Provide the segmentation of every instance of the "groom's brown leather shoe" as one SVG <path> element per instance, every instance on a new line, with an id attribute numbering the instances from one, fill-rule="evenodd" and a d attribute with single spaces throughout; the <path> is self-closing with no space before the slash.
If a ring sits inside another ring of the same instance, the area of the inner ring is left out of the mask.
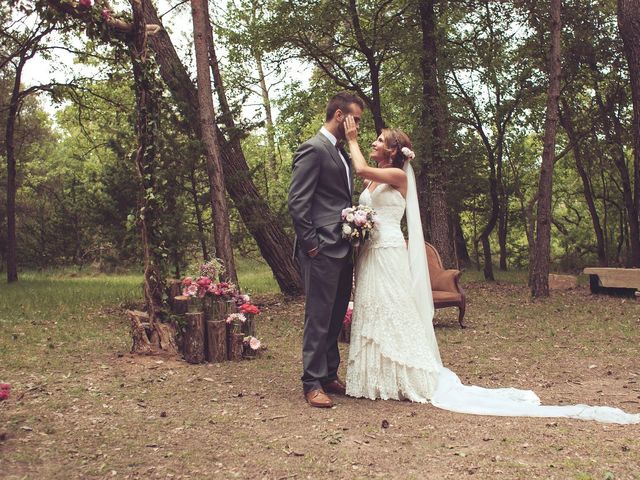
<path id="1" fill-rule="evenodd" d="M 317 389 L 306 393 L 305 396 L 306 400 L 310 406 L 321 408 L 330 408 L 334 405 L 331 399 L 322 389 Z"/>
<path id="2" fill-rule="evenodd" d="M 342 395 L 346 395 L 346 386 L 344 382 L 338 378 L 328 383 L 323 385 L 325 392 L 337 394 Z"/>

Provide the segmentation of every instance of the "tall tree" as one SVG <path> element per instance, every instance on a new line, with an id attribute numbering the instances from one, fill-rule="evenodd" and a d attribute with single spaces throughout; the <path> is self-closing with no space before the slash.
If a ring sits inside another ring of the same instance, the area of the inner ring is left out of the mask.
<path id="1" fill-rule="evenodd" d="M 548 281 L 550 258 L 550 245 L 551 237 L 553 172 L 559 107 L 561 70 L 561 0 L 550 0 L 549 14 L 550 18 L 550 48 L 548 68 L 549 76 L 542 158 L 537 196 L 538 204 L 536 223 L 536 238 L 534 250 L 533 263 L 530 267 L 531 271 L 531 289 L 533 297 L 545 297 L 549 295 L 549 285 Z"/>
<path id="2" fill-rule="evenodd" d="M 215 127 L 215 115 L 209 67 L 209 48 L 207 40 L 207 32 L 209 28 L 208 15 L 208 0 L 191 0 L 197 75 L 198 97 L 198 103 L 203 146 L 205 151 L 207 170 L 209 176 L 212 214 L 213 218 L 216 254 L 224 263 L 225 267 L 224 275 L 231 281 L 237 283 L 237 277 L 231 242 L 231 237 L 227 204 L 225 194 L 222 164 L 219 141 Z"/>
<path id="3" fill-rule="evenodd" d="M 14 50 L 6 53 L 0 61 L 0 68 L 4 68 L 8 65 L 13 66 L 13 84 L 6 116 L 5 134 L 4 138 L 7 169 L 6 210 L 7 220 L 7 252 L 6 256 L 7 268 L 7 281 L 10 283 L 18 280 L 17 257 L 16 212 L 16 163 L 15 132 L 21 104 L 25 97 L 39 90 L 40 86 L 22 89 L 22 74 L 26 63 L 45 48 L 42 44 L 43 39 L 54 30 L 55 26 L 46 21 L 38 18 L 35 27 L 20 34 L 15 30 L 2 32 L 2 36 L 9 40 L 7 44 Z M 23 22 L 18 22 L 24 26 Z"/>
<path id="4" fill-rule="evenodd" d="M 442 74 L 439 70 L 439 44 L 443 37 L 438 34 L 437 20 L 435 8 L 436 0 L 426 0 L 419 3 L 419 10 L 422 39 L 421 63 L 422 100 L 419 130 L 422 134 L 424 144 L 423 148 L 426 159 L 425 163 L 418 177 L 418 188 L 424 199 L 422 203 L 424 213 L 428 213 L 428 218 L 423 214 L 423 220 L 428 228 L 429 238 L 439 252 L 445 268 L 458 267 L 455 252 L 455 236 L 448 220 L 452 214 L 448 205 L 446 193 L 447 185 L 447 169 L 448 117 L 446 109 L 445 87 L 440 80 Z"/>
<path id="5" fill-rule="evenodd" d="M 631 202 L 627 201 L 628 218 L 630 229 L 630 248 L 628 266 L 640 267 L 640 4 L 633 0 L 618 0 L 618 24 L 624 47 L 624 52 L 627 59 L 631 86 L 633 109 L 633 121 L 632 125 L 633 139 L 633 198 Z"/>

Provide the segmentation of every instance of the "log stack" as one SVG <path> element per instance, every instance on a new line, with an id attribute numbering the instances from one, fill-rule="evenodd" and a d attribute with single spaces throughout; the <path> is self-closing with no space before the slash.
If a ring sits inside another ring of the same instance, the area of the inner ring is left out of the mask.
<path id="1" fill-rule="evenodd" d="M 173 315 L 179 319 L 178 324 L 182 325 L 181 352 L 187 362 L 196 364 L 206 362 L 216 363 L 229 360 L 236 361 L 257 355 L 256 351 L 246 352 L 250 348 L 243 343 L 246 336 L 255 336 L 255 315 L 245 315 L 247 320 L 242 326 L 241 332 L 231 328 L 225 321 L 230 314 L 238 312 L 234 300 L 218 299 L 209 295 L 202 298 L 175 295 L 171 302 Z"/>

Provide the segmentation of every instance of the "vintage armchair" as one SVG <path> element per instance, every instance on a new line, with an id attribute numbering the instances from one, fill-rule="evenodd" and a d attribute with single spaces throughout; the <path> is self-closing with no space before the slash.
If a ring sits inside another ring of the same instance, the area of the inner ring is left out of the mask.
<path id="1" fill-rule="evenodd" d="M 466 298 L 465 293 L 459 282 L 462 272 L 455 269 L 444 269 L 439 254 L 432 244 L 425 242 L 428 266 L 429 270 L 434 304 L 435 309 L 450 307 L 458 307 L 459 310 L 458 321 L 462 329 L 465 327 L 463 320 L 465 314 L 466 304 Z"/>

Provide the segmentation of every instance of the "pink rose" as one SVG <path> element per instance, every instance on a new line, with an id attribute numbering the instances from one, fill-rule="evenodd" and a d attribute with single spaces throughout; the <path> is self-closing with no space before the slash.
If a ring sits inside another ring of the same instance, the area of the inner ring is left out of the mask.
<path id="1" fill-rule="evenodd" d="M 249 345 L 252 350 L 257 350 L 260 348 L 261 344 L 260 340 L 254 337 L 252 337 L 249 342 Z"/>
<path id="2" fill-rule="evenodd" d="M 347 215 L 352 212 L 352 208 L 350 207 L 343 209 L 341 213 L 341 217 L 342 219 L 346 219 Z"/>
<path id="3" fill-rule="evenodd" d="M 101 15 L 104 20 L 107 21 L 111 18 L 111 13 L 109 9 L 106 8 L 102 10 Z"/>
<path id="4" fill-rule="evenodd" d="M 198 292 L 198 286 L 195 284 L 191 284 L 183 289 L 183 295 L 186 296 L 196 296 Z"/>
<path id="5" fill-rule="evenodd" d="M 355 225 L 360 226 L 360 227 L 367 223 L 367 215 L 365 212 L 361 211 L 357 211 L 354 215 L 354 221 Z"/>
<path id="6" fill-rule="evenodd" d="M 88 8 L 92 6 L 93 0 L 79 0 L 79 5 L 83 7 Z"/>
<path id="7" fill-rule="evenodd" d="M 187 277 L 182 280 L 182 285 L 186 287 L 186 286 L 190 286 L 193 282 L 193 281 L 192 277 Z"/>
<path id="8" fill-rule="evenodd" d="M 196 282 L 199 285 L 203 287 L 207 287 L 212 283 L 210 278 L 206 277 L 199 277 Z"/>

